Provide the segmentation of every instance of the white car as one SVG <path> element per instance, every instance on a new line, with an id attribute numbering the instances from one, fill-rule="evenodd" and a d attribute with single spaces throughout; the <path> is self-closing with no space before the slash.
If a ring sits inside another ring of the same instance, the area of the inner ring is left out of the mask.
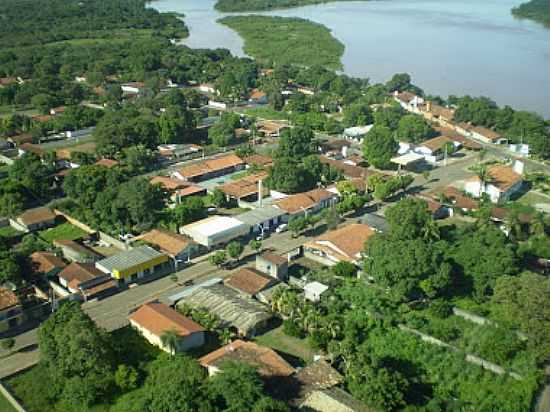
<path id="1" fill-rule="evenodd" d="M 288 225 L 285 223 L 280 225 L 275 229 L 276 233 L 282 233 L 288 230 Z"/>

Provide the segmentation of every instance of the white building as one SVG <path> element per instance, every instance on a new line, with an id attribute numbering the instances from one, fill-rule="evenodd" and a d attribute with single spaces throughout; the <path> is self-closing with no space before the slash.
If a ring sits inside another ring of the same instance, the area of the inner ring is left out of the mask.
<path id="1" fill-rule="evenodd" d="M 417 96 L 412 93 L 406 91 L 402 92 L 395 91 L 393 96 L 395 101 L 399 103 L 401 107 L 407 111 L 415 113 L 420 113 L 420 106 L 424 104 L 424 98 Z"/>
<path id="2" fill-rule="evenodd" d="M 329 289 L 329 287 L 319 282 L 315 281 L 307 284 L 304 287 L 305 298 L 313 302 L 317 302 L 321 300 L 321 295 Z"/>
<path id="3" fill-rule="evenodd" d="M 249 234 L 249 226 L 238 220 L 232 217 L 222 216 L 213 216 L 187 225 L 180 228 L 180 232 L 190 237 L 197 243 L 207 248 L 212 248 L 229 242 L 239 237 Z"/>
<path id="4" fill-rule="evenodd" d="M 487 172 L 489 177 L 486 182 L 482 182 L 477 175 L 467 180 L 465 184 L 465 191 L 473 197 L 478 198 L 485 194 L 489 196 L 490 200 L 494 203 L 502 203 L 508 201 L 512 195 L 516 193 L 521 189 L 523 182 L 523 172 L 524 166 L 523 162 L 515 161 L 513 167 L 502 165 L 496 165 L 489 168 Z"/>
<path id="5" fill-rule="evenodd" d="M 414 152 L 423 156 L 426 162 L 434 164 L 443 159 L 445 155 L 447 145 L 452 145 L 452 151 L 456 150 L 460 147 L 460 143 L 454 141 L 450 138 L 443 135 L 428 140 L 423 142 L 417 146 L 414 150 Z M 448 156 L 451 153 L 447 153 Z"/>
<path id="6" fill-rule="evenodd" d="M 357 126 L 344 129 L 343 136 L 346 140 L 349 140 L 358 143 L 363 143 L 364 138 L 367 134 L 375 125 L 366 125 L 364 126 Z"/>

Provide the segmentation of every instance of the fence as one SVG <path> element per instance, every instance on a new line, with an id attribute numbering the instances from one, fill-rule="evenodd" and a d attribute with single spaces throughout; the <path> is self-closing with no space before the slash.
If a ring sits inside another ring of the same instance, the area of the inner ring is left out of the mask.
<path id="1" fill-rule="evenodd" d="M 0 394 L 5 397 L 5 398 L 12 406 L 17 412 L 27 412 L 11 394 L 1 381 L 0 383 Z"/>

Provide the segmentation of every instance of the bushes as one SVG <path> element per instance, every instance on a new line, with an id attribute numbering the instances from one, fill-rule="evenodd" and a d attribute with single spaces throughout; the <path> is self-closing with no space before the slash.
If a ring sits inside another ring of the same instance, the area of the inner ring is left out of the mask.
<path id="1" fill-rule="evenodd" d="M 302 338 L 306 337 L 304 332 L 301 328 L 296 322 L 296 321 L 289 319 L 287 319 L 283 321 L 283 331 L 286 335 L 298 338 Z"/>

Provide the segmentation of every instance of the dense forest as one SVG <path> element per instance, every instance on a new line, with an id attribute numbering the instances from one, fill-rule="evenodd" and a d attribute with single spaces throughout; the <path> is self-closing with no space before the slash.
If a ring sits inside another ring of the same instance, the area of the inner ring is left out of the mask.
<path id="1" fill-rule="evenodd" d="M 112 2 L 93 0 L 83 2 L 76 0 L 5 0 L 0 3 L 0 36 L 3 48 L 29 46 L 73 39 L 116 38 L 125 34 L 124 32 L 137 32 L 144 30 L 160 32 L 169 37 L 184 37 L 188 34 L 184 23 L 174 14 L 161 14 L 156 10 L 145 7 L 145 0 L 123 0 Z"/>
<path id="2" fill-rule="evenodd" d="M 319 4 L 337 1 L 344 1 L 342 0 L 218 0 L 215 6 L 216 9 L 223 12 L 233 12 L 256 11 L 290 8 L 315 4 Z"/>
<path id="3" fill-rule="evenodd" d="M 528 2 L 524 3 L 517 7 L 512 10 L 513 15 L 520 18 L 524 18 L 531 19 L 538 22 L 543 24 L 548 27 L 550 27 L 550 0 L 531 0 Z"/>
<path id="4" fill-rule="evenodd" d="M 252 56 L 260 62 L 267 64 L 321 65 L 333 69 L 341 69 L 340 58 L 344 51 L 344 45 L 332 36 L 329 29 L 322 25 L 306 20 L 298 18 L 289 18 L 265 16 L 233 16 L 224 18 L 219 21 L 235 30 L 244 40 L 244 50 L 248 55 Z"/>

